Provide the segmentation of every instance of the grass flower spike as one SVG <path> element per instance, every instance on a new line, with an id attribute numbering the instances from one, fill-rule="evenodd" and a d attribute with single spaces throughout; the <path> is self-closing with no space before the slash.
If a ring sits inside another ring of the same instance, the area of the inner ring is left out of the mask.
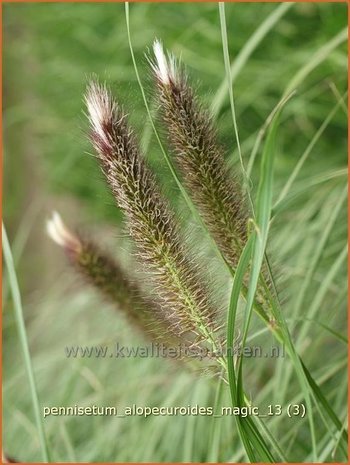
<path id="1" fill-rule="evenodd" d="M 105 86 L 92 81 L 87 89 L 86 100 L 91 126 L 91 138 L 104 173 L 118 205 L 124 213 L 130 234 L 136 245 L 137 255 L 140 261 L 151 274 L 151 278 L 165 314 L 176 334 L 189 336 L 194 343 L 198 341 L 206 343 L 214 349 L 218 349 L 215 331 L 215 312 L 199 273 L 182 241 L 175 218 L 167 203 L 161 194 L 154 177 L 141 155 L 133 134 L 127 123 L 126 116 Z M 164 62 L 158 71 L 165 77 Z"/>
<path id="2" fill-rule="evenodd" d="M 149 336 L 168 342 L 174 342 L 170 334 L 166 330 L 166 326 L 160 310 L 155 303 L 145 297 L 137 283 L 131 281 L 120 265 L 108 255 L 100 250 L 96 244 L 68 230 L 58 213 L 54 212 L 51 219 L 47 223 L 47 232 L 54 241 L 63 248 L 69 260 L 80 276 L 99 291 L 101 295 L 116 305 L 139 330 Z"/>
<path id="3" fill-rule="evenodd" d="M 202 108 L 188 83 L 187 78 L 183 70 L 176 67 L 175 58 L 170 55 L 166 57 L 161 43 L 157 41 L 153 44 L 155 60 L 151 65 L 156 79 L 163 119 L 167 127 L 170 141 L 174 150 L 177 162 L 181 170 L 188 188 L 195 203 L 228 262 L 235 268 L 239 256 L 246 240 L 247 220 L 240 186 L 232 178 L 225 165 L 223 150 L 216 140 L 216 132 L 208 112 Z"/>

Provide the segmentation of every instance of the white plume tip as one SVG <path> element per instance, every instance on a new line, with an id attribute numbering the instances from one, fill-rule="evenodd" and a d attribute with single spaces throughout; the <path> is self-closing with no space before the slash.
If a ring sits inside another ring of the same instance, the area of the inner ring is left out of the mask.
<path id="1" fill-rule="evenodd" d="M 49 236 L 53 241 L 62 247 L 71 251 L 78 252 L 81 248 L 81 243 L 78 237 L 73 234 L 64 224 L 61 217 L 57 212 L 53 212 L 51 219 L 48 220 L 46 224 L 46 229 Z"/>
<path id="2" fill-rule="evenodd" d="M 175 59 L 172 55 L 168 54 L 168 57 L 166 57 L 161 41 L 155 39 L 153 46 L 154 58 L 155 56 L 155 62 L 151 64 L 152 68 L 155 73 L 157 77 L 163 84 L 168 85 L 171 81 L 175 81 L 176 76 L 176 72 Z"/>
<path id="3" fill-rule="evenodd" d="M 106 86 L 105 85 L 101 85 L 93 81 L 91 81 L 88 87 L 85 97 L 85 101 L 91 126 L 101 139 L 107 141 L 107 137 L 105 131 L 104 126 L 112 121 L 115 109 L 115 104 Z"/>

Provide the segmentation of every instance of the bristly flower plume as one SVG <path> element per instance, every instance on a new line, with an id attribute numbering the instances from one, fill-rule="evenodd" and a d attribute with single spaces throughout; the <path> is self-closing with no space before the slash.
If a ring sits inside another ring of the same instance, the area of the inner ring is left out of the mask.
<path id="1" fill-rule="evenodd" d="M 186 184 L 197 207 L 200 211 L 210 231 L 228 262 L 235 267 L 246 240 L 247 217 L 241 189 L 239 185 L 231 176 L 225 164 L 223 150 L 217 142 L 217 134 L 209 114 L 200 104 L 189 84 L 183 69 L 176 65 L 175 58 L 170 55 L 166 56 L 161 43 L 157 40 L 154 44 L 154 54 L 155 60 L 151 64 L 156 80 L 162 115 L 168 130 L 169 138 L 175 153 L 177 162 L 182 172 Z"/>
<path id="2" fill-rule="evenodd" d="M 91 138 L 104 173 L 118 205 L 124 212 L 130 234 L 136 245 L 139 261 L 151 272 L 150 276 L 167 317 L 178 334 L 191 335 L 192 340 L 205 341 L 213 348 L 217 348 L 215 329 L 215 313 L 198 271 L 183 243 L 178 230 L 178 225 L 172 212 L 160 192 L 153 175 L 141 155 L 133 134 L 127 122 L 126 116 L 105 86 L 92 81 L 87 89 L 86 100 L 91 126 Z M 167 70 L 164 62 L 159 62 L 159 76 L 165 78 Z"/>
<path id="3" fill-rule="evenodd" d="M 82 278 L 97 289 L 104 298 L 117 305 L 118 309 L 123 312 L 131 323 L 148 336 L 166 343 L 174 343 L 174 337 L 168 330 L 161 311 L 157 305 L 144 295 L 143 291 L 136 282 L 130 280 L 126 273 L 118 263 L 107 254 L 102 251 L 92 240 L 83 238 L 80 234 L 74 233 L 67 228 L 58 213 L 54 212 L 51 219 L 47 223 L 47 232 L 54 241 L 63 248 L 71 264 Z"/>

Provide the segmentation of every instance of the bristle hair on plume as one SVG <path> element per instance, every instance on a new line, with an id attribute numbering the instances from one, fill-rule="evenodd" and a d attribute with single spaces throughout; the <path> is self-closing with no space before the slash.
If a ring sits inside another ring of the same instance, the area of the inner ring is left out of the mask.
<path id="1" fill-rule="evenodd" d="M 113 100 L 111 100 L 106 85 L 97 84 L 97 82 L 91 79 L 89 86 L 88 92 L 86 95 L 85 102 L 87 107 L 90 124 L 94 131 L 102 139 L 104 139 L 107 144 L 109 139 L 105 139 L 107 134 L 106 131 L 106 127 L 112 119 L 115 109 Z"/>
<path id="2" fill-rule="evenodd" d="M 163 47 L 162 42 L 156 39 L 153 44 L 154 60 L 155 61 L 149 60 L 152 68 L 159 81 L 168 86 L 171 82 L 176 80 L 176 62 L 175 57 L 171 54 L 165 55 Z"/>
<path id="3" fill-rule="evenodd" d="M 74 252 L 78 253 L 81 249 L 81 243 L 78 237 L 67 228 L 58 212 L 54 211 L 51 217 L 46 224 L 46 229 L 48 234 L 54 242 L 63 247 L 66 251 L 70 252 Z"/>
<path id="4" fill-rule="evenodd" d="M 154 177 L 142 156 L 132 131 L 127 122 L 125 114 L 105 87 L 93 82 L 88 87 L 86 98 L 91 124 L 91 140 L 101 163 L 101 167 L 118 205 L 124 213 L 129 232 L 136 245 L 137 255 L 142 264 L 151 272 L 150 276 L 165 313 L 174 330 L 180 335 L 187 334 L 192 338 L 216 347 L 215 324 L 215 311 L 199 272 L 182 240 L 177 222 L 168 204 L 162 196 Z M 96 115 L 109 117 L 96 123 L 94 119 Z M 109 112 L 96 111 L 102 106 L 113 110 Z M 164 73 L 165 69 L 160 67 L 159 72 Z M 99 134 L 102 127 L 103 134 Z"/>

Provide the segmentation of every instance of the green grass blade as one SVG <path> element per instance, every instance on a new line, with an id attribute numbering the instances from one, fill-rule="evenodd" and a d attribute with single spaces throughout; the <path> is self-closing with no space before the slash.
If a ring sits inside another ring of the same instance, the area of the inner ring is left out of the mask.
<path id="1" fill-rule="evenodd" d="M 236 118 L 236 114 L 233 95 L 232 82 L 233 82 L 232 77 L 229 54 L 227 32 L 225 12 L 225 3 L 219 2 L 218 6 L 219 8 L 220 23 L 221 29 L 221 36 L 222 40 L 225 70 L 227 81 L 227 86 L 229 94 L 230 106 L 231 110 L 234 129 L 235 136 L 243 177 L 244 182 L 244 186 L 248 191 L 248 183 L 247 174 L 244 165 L 242 155 L 237 123 Z"/>
<path id="2" fill-rule="evenodd" d="M 335 276 L 338 272 L 343 263 L 346 259 L 348 255 L 348 250 L 346 245 L 339 255 L 334 263 L 330 268 L 322 282 L 319 287 L 319 290 L 316 295 L 309 309 L 305 314 L 307 318 L 298 335 L 297 343 L 303 341 L 307 334 L 309 329 L 312 324 L 312 320 L 315 316 L 331 285 Z"/>
<path id="3" fill-rule="evenodd" d="M 298 317 L 300 313 L 306 294 L 306 292 L 310 284 L 315 272 L 318 263 L 321 258 L 324 248 L 328 240 L 330 234 L 337 219 L 339 215 L 344 202 L 347 196 L 347 187 L 345 187 L 333 210 L 331 215 L 328 220 L 327 224 L 319 239 L 317 247 L 313 255 L 310 263 L 308 269 L 305 279 L 304 279 L 297 297 L 295 307 L 293 314 L 294 317 Z"/>
<path id="4" fill-rule="evenodd" d="M 337 331 L 334 330 L 327 325 L 315 319 L 315 318 L 300 317 L 298 318 L 290 318 L 290 321 L 303 321 L 310 322 L 312 325 L 316 325 L 322 328 L 326 331 L 328 332 L 341 342 L 345 344 L 346 346 L 348 343 L 348 338 Z"/>
<path id="5" fill-rule="evenodd" d="M 234 361 L 234 338 L 237 309 L 240 294 L 244 276 L 249 264 L 249 262 L 252 250 L 252 239 L 249 238 L 239 260 L 233 282 L 227 321 L 227 357 L 228 377 L 230 393 L 233 407 L 239 405 L 239 400 L 237 394 L 236 379 Z M 239 434 L 249 459 L 251 462 L 255 462 L 255 456 L 246 429 L 242 423 L 242 419 L 238 416 L 235 416 L 235 418 Z"/>
<path id="6" fill-rule="evenodd" d="M 155 125 L 147 99 L 141 79 L 138 70 L 131 39 L 130 25 L 129 2 L 125 2 L 125 13 L 127 33 L 130 52 L 136 76 L 142 96 L 147 113 L 154 133 L 165 160 L 170 171 L 188 206 L 192 211 L 193 206 L 185 190 L 182 185 L 171 160 L 162 143 Z"/>
<path id="7" fill-rule="evenodd" d="M 210 446 L 209 454 L 207 460 L 210 462 L 216 463 L 220 461 L 220 442 L 222 430 L 222 418 L 218 418 L 214 417 L 211 425 L 210 438 L 209 440 Z M 224 383 L 222 377 L 218 381 L 215 394 L 214 405 L 214 414 L 216 415 L 218 411 L 219 406 L 221 405 L 221 401 L 223 392 Z M 222 376 L 227 374 L 222 371 Z"/>
<path id="8" fill-rule="evenodd" d="M 273 173 L 275 150 L 275 143 L 279 112 L 275 117 L 267 137 L 262 158 L 259 187 L 258 188 L 256 214 L 256 230 L 253 234 L 253 254 L 248 293 L 245 309 L 245 318 L 242 342 L 242 347 L 244 347 L 247 336 L 253 308 L 255 294 L 264 257 L 268 234 L 272 207 L 273 177 Z M 314 459 L 317 460 L 317 452 L 315 432 L 309 388 L 300 364 L 300 361 L 296 353 L 287 328 L 283 319 L 282 324 L 283 334 L 298 377 L 299 381 L 304 392 L 305 400 L 309 413 L 308 419 L 309 419 L 310 430 Z M 237 395 L 238 399 L 243 399 L 243 357 L 238 359 Z M 280 315 L 276 314 L 277 321 L 280 321 Z"/>
<path id="9" fill-rule="evenodd" d="M 256 138 L 250 155 L 248 164 L 247 169 L 247 175 L 249 179 L 252 172 L 256 157 L 264 137 L 266 132 L 270 125 L 272 120 L 279 110 L 281 106 L 285 103 L 282 99 L 272 110 L 259 130 Z M 291 93 L 290 97 L 293 95 Z"/>
<path id="10" fill-rule="evenodd" d="M 190 415 L 186 420 L 184 427 L 184 438 L 183 443 L 182 462 L 189 463 L 193 461 L 193 455 L 195 450 L 196 426 L 196 417 Z M 198 383 L 197 386 L 194 386 L 191 395 L 190 403 L 195 402 L 199 396 L 200 390 L 200 386 Z"/>
<path id="11" fill-rule="evenodd" d="M 237 126 L 231 81 L 229 61 L 227 35 L 224 4 L 219 2 L 219 6 L 222 40 L 227 81 L 229 84 L 229 89 L 230 103 L 233 122 L 243 175 L 247 185 L 247 175 L 244 166 L 241 153 Z M 247 268 L 251 250 L 250 251 L 251 243 L 242 255 L 243 265 L 242 271 L 237 269 L 235 278 L 237 288 L 234 283 L 232 290 L 230 306 L 229 310 L 228 333 L 228 347 L 232 347 L 233 335 L 229 332 L 234 330 L 234 326 L 235 314 L 238 301 L 239 290 L 242 286 L 244 274 Z M 252 439 L 256 448 L 265 459 L 273 461 L 273 457 L 269 453 L 265 446 L 264 442 L 252 422 L 246 420 L 243 422 L 243 429 Z M 232 399 L 237 399 L 238 403 L 243 405 L 244 399 L 243 386 L 237 383 L 239 391 L 235 393 L 232 392 L 235 375 L 231 359 L 229 362 L 229 380 Z M 254 305 L 255 290 L 250 285 L 248 293 L 247 304 L 250 308 L 249 312 L 246 312 L 246 336 L 248 330 L 250 318 Z M 259 266 L 255 268 L 256 273 L 253 277 L 256 282 L 255 289 L 259 278 L 261 265 L 265 257 L 265 250 L 268 228 L 268 223 L 266 226 L 266 236 L 264 240 L 264 244 L 261 249 L 262 253 L 259 259 L 261 262 Z M 273 119 L 289 98 L 279 103 L 268 122 L 269 125 Z M 265 198 L 262 206 L 267 205 L 267 209 L 271 212 L 272 193 L 271 189 L 269 199 Z M 274 139 L 275 131 L 275 127 L 269 134 L 267 143 L 268 148 Z M 267 181 L 272 185 L 272 175 L 273 171 L 270 169 L 266 172 L 271 173 L 271 179 Z M 264 215 L 264 208 L 260 214 L 261 219 Z M 243 273 L 242 276 L 237 277 L 238 272 Z M 249 191 L 248 192 L 249 200 L 252 205 Z M 254 215 L 254 210 L 252 206 L 252 211 Z M 277 452 L 280 454 L 280 448 Z"/>
<path id="12" fill-rule="evenodd" d="M 261 164 L 260 179 L 257 195 L 256 220 L 255 229 L 252 235 L 253 239 L 253 253 L 248 292 L 245 308 L 245 318 L 242 344 L 245 344 L 248 332 L 249 325 L 254 303 L 254 299 L 257 286 L 259 279 L 261 267 L 263 262 L 269 229 L 272 201 L 273 175 L 273 169 L 275 150 L 276 134 L 278 122 L 278 113 L 269 131 L 265 146 Z"/>
<path id="13" fill-rule="evenodd" d="M 340 45 L 347 40 L 347 31 L 348 30 L 344 29 L 331 40 L 321 48 L 314 54 L 313 58 L 309 60 L 305 66 L 300 69 L 287 85 L 284 94 L 285 96 L 295 91 L 295 90 L 307 76 L 310 73 L 325 60 L 326 60 L 332 51 Z M 257 152 L 262 140 L 265 130 L 264 125 L 260 130 L 253 148 L 248 165 L 247 172 L 248 177 L 250 176 Z"/>
<path id="14" fill-rule="evenodd" d="M 273 208 L 278 208 L 278 204 L 284 199 L 290 190 L 292 185 L 293 184 L 301 169 L 315 145 L 322 135 L 334 116 L 337 112 L 346 98 L 347 92 L 346 92 L 340 101 L 338 101 L 321 125 L 308 145 L 302 156 L 300 158 L 288 179 Z"/>
<path id="15" fill-rule="evenodd" d="M 227 359 L 229 384 L 232 403 L 235 406 L 244 404 L 244 392 L 240 396 L 237 390 L 236 379 L 233 355 L 234 351 L 234 339 L 235 325 L 238 302 L 243 282 L 244 276 L 248 267 L 252 252 L 253 242 L 253 236 L 250 237 L 241 255 L 236 271 L 233 282 L 230 300 L 227 323 L 227 343 L 228 355 Z M 252 448 L 252 444 L 260 455 L 260 460 L 264 460 L 268 462 L 275 462 L 267 447 L 263 438 L 258 431 L 251 418 L 242 419 L 238 416 L 236 420 L 240 436 L 250 460 L 254 462 L 254 453 Z"/>
<path id="16" fill-rule="evenodd" d="M 285 94 L 287 94 L 298 87 L 303 80 L 318 66 L 325 60 L 327 59 L 331 52 L 343 43 L 347 42 L 347 28 L 342 30 L 315 53 L 314 53 L 312 57 L 295 75 L 290 81 L 286 87 Z"/>
<path id="17" fill-rule="evenodd" d="M 280 5 L 270 13 L 254 32 L 247 42 L 245 44 L 235 59 L 230 67 L 230 79 L 229 86 L 230 88 L 236 78 L 245 65 L 248 59 L 261 42 L 288 10 L 293 6 L 292 2 L 287 2 Z M 224 79 L 214 97 L 212 105 L 212 113 L 215 117 L 218 115 L 225 99 L 227 88 L 226 83 Z"/>
<path id="18" fill-rule="evenodd" d="M 286 210 L 289 204 L 296 200 L 299 196 L 304 194 L 312 188 L 319 185 L 337 178 L 343 178 L 347 177 L 348 171 L 346 167 L 342 169 L 334 170 L 333 172 L 320 174 L 321 175 L 312 176 L 306 179 L 301 183 L 302 187 L 294 190 L 292 194 L 289 195 L 281 201 L 275 204 L 273 208 L 273 216 L 275 216 L 282 211 Z"/>
<path id="19" fill-rule="evenodd" d="M 280 458 L 283 463 L 287 463 L 288 461 L 285 454 L 282 450 L 277 441 L 266 426 L 263 420 L 258 416 L 257 415 L 256 420 L 260 427 L 262 429 L 277 453 L 280 457 Z"/>
<path id="20" fill-rule="evenodd" d="M 243 338 L 246 338 L 249 324 L 249 319 L 254 296 L 257 285 L 266 245 L 272 208 L 273 176 L 276 136 L 279 114 L 277 114 L 266 141 L 261 167 L 259 188 L 258 188 L 256 213 L 257 223 L 256 243 L 254 252 L 251 276 L 249 288 L 251 291 L 251 297 L 247 299 L 246 312 L 247 312 L 246 325 Z M 305 400 L 308 407 L 309 413 L 308 417 L 309 421 L 314 460 L 317 461 L 317 452 L 315 432 L 312 411 L 312 406 L 307 384 L 306 384 L 302 373 L 300 373 L 299 359 L 296 354 L 294 347 L 289 335 L 288 329 L 283 319 L 282 319 L 284 332 L 291 356 L 294 361 L 294 366 L 298 377 L 304 390 Z M 278 318 L 278 322 L 281 318 Z"/>
<path id="21" fill-rule="evenodd" d="M 2 235 L 3 251 L 9 277 L 10 285 L 14 303 L 14 307 L 16 322 L 23 354 L 25 366 L 27 373 L 35 418 L 41 449 L 43 461 L 48 463 L 50 456 L 41 415 L 40 407 L 36 385 L 32 363 L 29 348 L 23 313 L 21 298 L 10 246 L 4 224 L 2 224 Z"/>
<path id="22" fill-rule="evenodd" d="M 286 347 L 291 358 L 299 380 L 302 386 L 307 404 L 310 403 L 308 410 L 310 415 L 309 419 L 313 426 L 310 393 L 317 404 L 317 409 L 321 405 L 339 431 L 342 427 L 330 404 L 323 396 L 319 388 L 315 389 L 316 384 L 313 380 L 310 373 L 306 376 L 305 370 L 305 366 L 296 352 L 295 347 L 292 341 L 285 321 L 283 315 L 280 311 L 275 309 L 276 313 L 276 319 L 279 318 L 284 336 Z M 342 205 L 346 197 L 347 189 L 345 189 L 336 207 L 333 211 L 319 242 L 309 267 L 307 275 L 303 283 L 297 298 L 294 315 L 298 317 L 307 289 L 310 283 L 323 250 L 336 219 L 339 214 Z M 284 375 L 284 382 L 280 389 L 280 392 L 285 392 L 291 375 L 290 372 Z M 315 454 L 316 441 L 313 434 L 314 448 L 314 458 Z M 312 433 L 312 427 L 310 423 L 310 432 Z"/>
<path id="23" fill-rule="evenodd" d="M 255 228 L 251 236 L 252 260 L 248 291 L 245 307 L 245 317 L 242 341 L 242 347 L 244 347 L 247 339 L 249 326 L 253 309 L 254 299 L 257 286 L 263 261 L 268 234 L 272 199 L 273 171 L 273 165 L 275 150 L 275 143 L 277 124 L 277 116 L 273 123 L 268 135 L 262 160 L 261 173 L 257 197 L 256 223 Z M 237 396 L 241 403 L 244 399 L 243 388 L 243 357 L 238 358 Z"/>
<path id="24" fill-rule="evenodd" d="M 342 441 L 343 441 L 343 445 L 345 449 L 345 456 L 347 451 L 348 437 L 347 431 L 344 427 L 324 396 L 321 390 L 317 384 L 314 380 L 309 371 L 301 359 L 300 360 L 301 364 L 304 372 L 309 384 L 312 389 L 315 396 L 319 402 L 323 407 L 329 417 L 340 432 Z"/>

